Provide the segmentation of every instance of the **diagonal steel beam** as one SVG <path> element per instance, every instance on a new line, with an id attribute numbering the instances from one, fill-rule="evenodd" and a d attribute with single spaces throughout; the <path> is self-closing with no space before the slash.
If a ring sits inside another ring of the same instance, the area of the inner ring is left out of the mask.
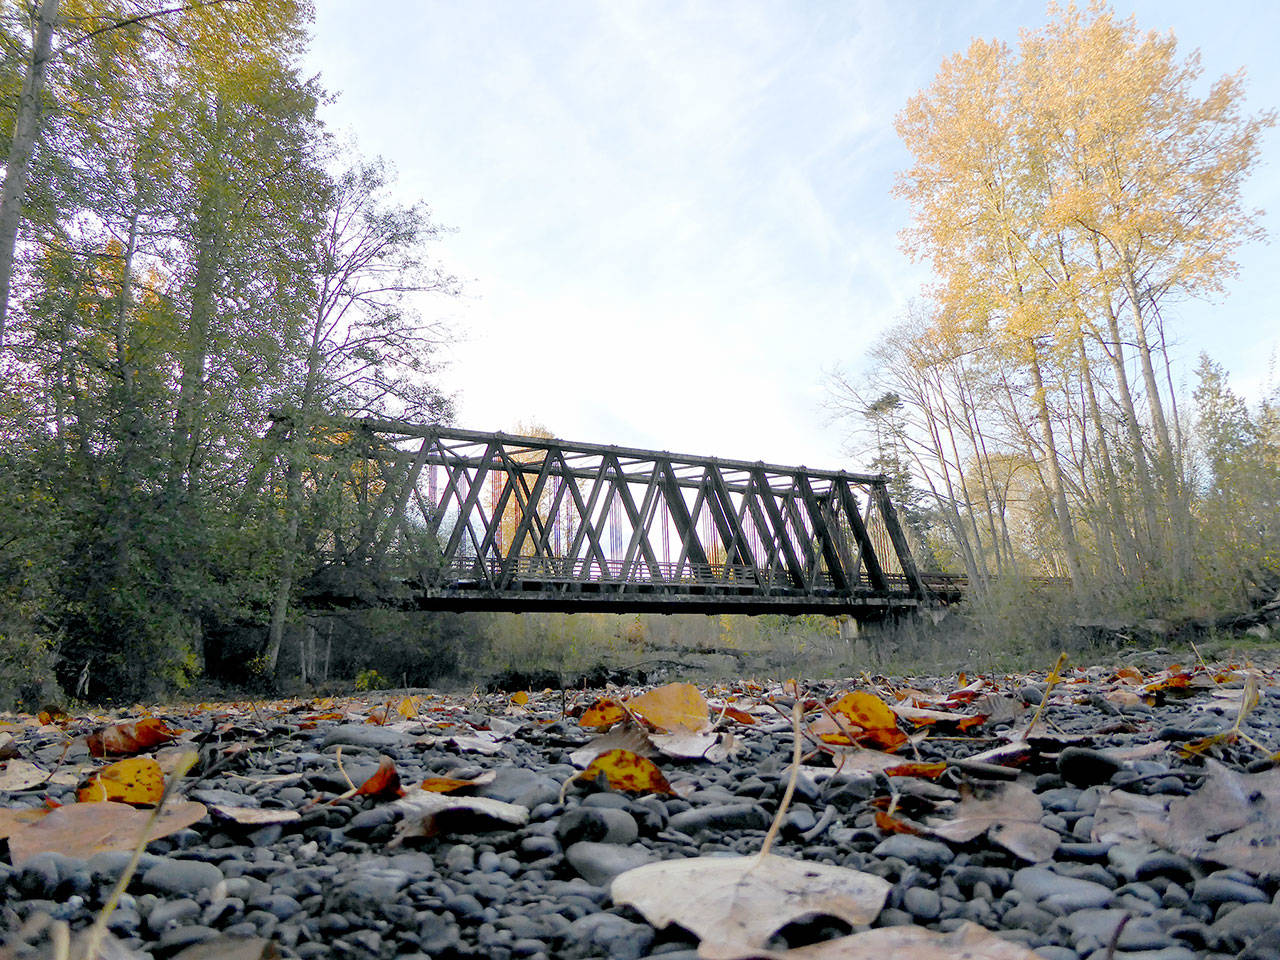
<path id="1" fill-rule="evenodd" d="M 847 481 L 838 481 L 838 487 L 841 504 L 859 548 L 860 566 L 865 566 L 872 588 L 878 591 L 888 591 L 888 584 L 865 525 L 855 496 Z"/>
<path id="2" fill-rule="evenodd" d="M 767 527 L 777 540 L 794 586 L 798 588 L 805 588 L 805 569 L 795 551 L 793 543 L 787 534 L 786 525 L 776 500 L 776 495 L 765 474 L 763 467 L 757 467 L 754 472 L 757 488 L 761 494 L 759 499 L 767 519 Z"/>
<path id="3" fill-rule="evenodd" d="M 624 555 L 620 578 L 624 582 L 630 579 L 630 575 L 637 551 L 641 552 L 650 572 L 650 579 L 656 582 L 662 582 L 661 567 L 649 541 L 650 526 L 656 506 L 658 491 L 657 479 L 660 467 L 655 463 L 645 488 L 645 495 L 641 506 L 637 508 L 627 483 L 623 481 L 620 485 L 623 506 L 632 526 L 632 534 Z M 615 457 L 614 462 L 615 470 L 622 471 Z"/>
<path id="4" fill-rule="evenodd" d="M 686 558 L 692 563 L 704 567 L 710 566 L 707 556 L 694 528 L 694 522 L 688 506 L 684 499 L 682 489 L 669 461 L 660 458 L 659 465 L 662 476 L 661 480 L 665 503 L 680 538 L 682 547 L 673 574 L 676 579 L 680 578 Z"/>
<path id="5" fill-rule="evenodd" d="M 827 522 L 830 511 L 829 503 L 820 501 L 807 476 L 802 474 L 797 477 L 801 497 L 809 511 L 810 518 L 835 589 L 842 591 L 850 590 L 851 586 L 843 564 L 843 559 L 833 535 L 832 525 Z"/>
<path id="6" fill-rule="evenodd" d="M 928 598 L 929 592 L 923 582 L 917 569 L 904 533 L 901 527 L 885 483 L 874 485 L 873 492 L 883 521 L 912 595 L 919 599 L 924 600 Z"/>

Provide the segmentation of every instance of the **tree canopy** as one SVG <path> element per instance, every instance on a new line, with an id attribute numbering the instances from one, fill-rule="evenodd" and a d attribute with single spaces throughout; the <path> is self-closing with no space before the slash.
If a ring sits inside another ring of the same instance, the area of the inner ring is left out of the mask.
<path id="1" fill-rule="evenodd" d="M 1245 206 L 1241 188 L 1260 162 L 1261 136 L 1276 114 L 1246 112 L 1243 71 L 1207 82 L 1197 54 L 1182 54 L 1172 33 L 1146 32 L 1096 1 L 1088 7 L 1050 5 L 1046 26 L 1023 33 L 1015 46 L 980 39 L 944 62 L 932 83 L 910 99 L 896 122 L 912 160 L 895 187 L 912 211 L 902 244 L 909 255 L 932 265 L 934 278 L 914 312 L 876 351 L 866 378 L 836 383 L 838 398 L 848 412 L 868 409 L 864 400 L 892 393 L 902 398 L 900 444 L 935 497 L 951 552 L 978 583 L 992 573 L 1016 569 L 1067 576 L 1085 593 L 1122 593 L 1140 608 L 1155 609 L 1187 599 L 1199 575 L 1197 545 L 1203 542 L 1202 482 L 1206 464 L 1198 460 L 1194 434 L 1207 420 L 1187 417 L 1163 308 L 1180 297 L 1220 295 L 1235 272 L 1240 246 L 1262 238 L 1260 212 Z"/>

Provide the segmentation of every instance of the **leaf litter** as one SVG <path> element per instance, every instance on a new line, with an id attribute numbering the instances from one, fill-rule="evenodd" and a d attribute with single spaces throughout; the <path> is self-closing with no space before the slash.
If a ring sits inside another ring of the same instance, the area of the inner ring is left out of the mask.
<path id="1" fill-rule="evenodd" d="M 112 799 L 31 808 L 35 793 L 84 778 L 86 787 L 114 780 L 90 756 L 134 758 L 136 771 L 158 762 L 166 784 L 195 736 L 183 727 L 205 728 L 205 762 L 236 764 L 253 784 L 253 754 L 279 717 L 307 730 L 321 723 L 373 723 L 419 746 L 480 754 L 480 765 L 404 784 L 389 757 L 348 793 L 361 803 L 389 803 L 400 816 L 391 846 L 461 831 L 516 829 L 529 821 L 529 808 L 471 794 L 493 779 L 491 755 L 513 736 L 535 737 L 564 720 L 578 719 L 577 729 L 608 731 L 593 741 L 568 739 L 574 764 L 588 769 L 563 781 L 564 786 L 665 793 L 674 781 L 663 768 L 734 764 L 735 736 L 725 726 L 796 730 L 796 753 L 786 794 L 760 854 L 659 861 L 615 878 L 614 902 L 632 904 L 654 923 L 673 922 L 697 934 L 705 958 L 783 956 L 798 960 L 894 956 L 919 960 L 1021 960 L 1034 954 L 970 926 L 946 934 L 910 925 L 863 931 L 794 949 L 778 949 L 778 928 L 814 915 L 832 916 L 857 927 L 874 921 L 884 903 L 880 877 L 768 852 L 798 775 L 805 775 L 824 792 L 856 779 L 872 783 L 871 808 L 882 831 L 922 832 L 959 845 L 987 840 L 1027 862 L 1049 859 L 1057 833 L 1040 826 L 1040 799 L 1018 780 L 1026 768 L 1043 770 L 1067 744 L 1093 745 L 1091 735 L 1057 730 L 1053 718 L 1077 702 L 1133 696 L 1148 704 L 1200 694 L 1239 714 L 1229 736 L 1207 738 L 1188 758 L 1206 774 L 1188 795 L 1174 799 L 1104 788 L 1094 822 L 1094 838 L 1159 844 L 1203 863 L 1236 866 L 1255 873 L 1280 873 L 1275 838 L 1280 832 L 1280 772 L 1240 773 L 1230 766 L 1276 753 L 1268 731 L 1243 724 L 1269 674 L 1246 668 L 1173 667 L 1151 674 L 1130 667 L 1104 676 L 1068 670 L 1060 662 L 1045 678 L 1044 693 L 1029 722 L 1013 726 L 1026 706 L 1012 695 L 1027 678 L 982 678 L 931 692 L 864 678 L 864 690 L 851 683 L 824 695 L 805 694 L 798 685 L 731 684 L 703 692 L 690 684 L 671 684 L 640 693 L 618 691 L 593 702 L 551 691 L 486 700 L 429 694 L 377 702 L 334 699 L 194 706 L 188 714 L 105 722 L 105 718 L 18 719 L 3 726 L 0 783 L 19 808 L 0 809 L 0 830 L 15 865 L 46 849 L 79 857 L 100 849 L 126 850 L 213 816 L 248 828 L 297 819 L 300 811 L 172 798 L 158 816 Z M 1159 742 L 1094 750 L 1110 762 L 1128 767 L 1167 749 Z M 973 742 L 943 763 L 918 756 L 930 739 Z M 676 890 L 705 905 L 705 891 L 716 890 L 720 906 L 691 917 Z M 789 724 L 777 718 L 794 701 L 800 711 Z M 905 819 L 898 810 L 916 810 L 921 820 Z"/>

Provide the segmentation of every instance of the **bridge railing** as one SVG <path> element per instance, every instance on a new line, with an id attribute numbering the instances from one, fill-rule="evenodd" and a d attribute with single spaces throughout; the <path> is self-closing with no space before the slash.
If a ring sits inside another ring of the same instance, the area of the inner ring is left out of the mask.
<path id="1" fill-rule="evenodd" d="M 600 560 L 592 558 L 549 557 L 519 557 L 509 564 L 493 559 L 481 562 L 473 558 L 456 558 L 433 574 L 439 582 L 460 582 L 469 580 L 495 582 L 507 572 L 516 582 L 563 583 L 569 584 L 590 581 L 615 584 L 644 584 L 664 585 L 693 584 L 783 588 L 791 585 L 783 570 L 774 570 L 761 585 L 756 568 L 738 564 L 658 562 L 654 571 L 642 564 L 628 564 L 621 560 Z M 834 583 L 830 575 L 819 572 L 812 587 L 821 590 L 834 589 Z"/>

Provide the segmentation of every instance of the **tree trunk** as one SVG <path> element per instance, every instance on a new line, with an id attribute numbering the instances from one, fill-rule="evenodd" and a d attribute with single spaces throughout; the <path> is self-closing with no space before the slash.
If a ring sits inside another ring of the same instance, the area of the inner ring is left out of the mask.
<path id="1" fill-rule="evenodd" d="M 267 673 L 274 674 L 281 649 L 294 577 L 296 560 L 301 493 L 298 466 L 291 460 L 286 469 L 286 489 L 288 516 L 281 558 L 279 579 L 273 600 L 267 645 L 263 654 Z"/>
<path id="2" fill-rule="evenodd" d="M 189 491 L 195 487 L 194 467 L 203 421 L 202 409 L 210 335 L 216 311 L 216 285 L 224 257 L 225 204 L 222 198 L 224 187 L 218 177 L 221 155 L 223 106 L 220 97 L 214 107 L 215 116 L 209 152 L 204 159 L 206 181 L 194 227 L 196 254 L 187 339 L 181 362 L 179 389 L 171 445 L 170 488 L 177 491 L 185 477 Z"/>
<path id="3" fill-rule="evenodd" d="M 1155 509 L 1156 494 L 1150 474 L 1140 426 L 1128 379 L 1118 319 L 1109 298 L 1104 298 L 1103 306 L 1110 339 L 1110 348 L 1102 344 L 1111 362 L 1116 379 L 1116 386 L 1128 434 L 1141 503 L 1141 508 L 1146 528 L 1140 540 L 1144 544 L 1143 561 L 1149 568 L 1159 562 L 1152 554 L 1152 549 L 1157 541 L 1159 527 Z"/>
<path id="4" fill-rule="evenodd" d="M 1053 500 L 1055 517 L 1063 543 L 1065 560 L 1070 578 L 1077 589 L 1083 586 L 1079 544 L 1076 539 L 1063 484 L 1059 459 L 1055 444 L 1037 347 L 1034 342 L 1029 342 L 1029 367 L 1032 377 L 1033 394 L 1044 443 L 1050 482 L 1050 490 Z"/>
<path id="5" fill-rule="evenodd" d="M 31 159 L 39 133 L 46 69 L 50 56 L 59 0 L 41 0 L 36 17 L 36 29 L 31 55 L 23 82 L 10 152 L 7 160 L 4 186 L 0 199 L 0 351 L 4 347 L 8 305 L 18 229 L 21 222 Z"/>
<path id="6" fill-rule="evenodd" d="M 1081 373 L 1090 419 L 1094 422 L 1098 451 L 1097 460 L 1105 489 L 1103 493 L 1110 529 L 1108 533 L 1116 560 L 1117 572 L 1123 575 L 1125 566 L 1136 557 L 1135 549 L 1128 521 L 1120 496 L 1119 484 L 1113 465 L 1105 428 L 1092 377 L 1091 365 L 1084 340 L 1080 337 L 1078 345 L 1081 364 Z"/>

